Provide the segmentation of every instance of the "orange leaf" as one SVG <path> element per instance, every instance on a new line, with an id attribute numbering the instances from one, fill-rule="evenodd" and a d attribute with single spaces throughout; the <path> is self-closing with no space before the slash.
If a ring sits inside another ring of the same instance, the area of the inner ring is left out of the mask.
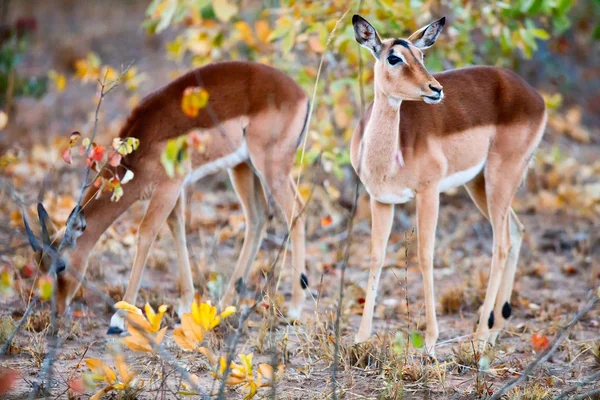
<path id="1" fill-rule="evenodd" d="M 183 112 L 189 117 L 197 117 L 200 109 L 205 107 L 208 101 L 209 95 L 208 91 L 200 87 L 189 87 L 184 90 L 181 106 Z"/>
<path id="2" fill-rule="evenodd" d="M 333 221 L 332 217 L 329 214 L 321 219 L 321 226 L 323 227 L 327 227 L 331 225 Z"/>
<path id="3" fill-rule="evenodd" d="M 537 333 L 532 336 L 531 340 L 533 347 L 536 352 L 540 352 L 544 350 L 548 347 L 550 342 L 548 338 L 545 335 Z"/>

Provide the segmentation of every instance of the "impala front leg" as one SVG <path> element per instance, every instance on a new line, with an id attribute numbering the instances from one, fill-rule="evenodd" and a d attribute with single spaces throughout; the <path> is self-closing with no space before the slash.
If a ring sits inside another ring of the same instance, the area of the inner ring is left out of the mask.
<path id="1" fill-rule="evenodd" d="M 436 184 L 417 194 L 416 198 L 417 220 L 418 259 L 423 278 L 427 328 L 426 326 L 426 351 L 433 356 L 435 346 L 438 336 L 438 331 L 435 307 L 435 298 L 433 278 L 433 265 L 435 234 L 437 225 L 439 206 L 439 193 Z"/>
<path id="2" fill-rule="evenodd" d="M 355 338 L 355 342 L 358 343 L 368 340 L 371 335 L 372 329 L 372 323 L 375 301 L 378 288 L 381 269 L 385 260 L 386 247 L 392 229 L 394 205 L 381 203 L 371 198 L 372 225 L 371 248 L 370 273 L 366 291 L 366 298 L 359 330 Z"/>

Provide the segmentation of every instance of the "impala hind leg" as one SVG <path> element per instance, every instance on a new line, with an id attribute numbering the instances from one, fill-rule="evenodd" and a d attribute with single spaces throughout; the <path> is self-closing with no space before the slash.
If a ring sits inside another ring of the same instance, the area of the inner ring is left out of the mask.
<path id="1" fill-rule="evenodd" d="M 180 319 L 184 313 L 190 312 L 190 308 L 194 298 L 194 288 L 189 255 L 186 242 L 185 223 L 185 192 L 183 187 L 173 209 L 167 219 L 167 223 L 172 233 L 174 240 L 180 279 L 180 287 L 181 293 L 177 313 Z"/>
<path id="2" fill-rule="evenodd" d="M 241 203 L 244 214 L 246 224 L 243 244 L 234 272 L 230 279 L 221 302 L 221 307 L 231 306 L 234 302 L 236 288 L 239 284 L 241 278 L 241 283 L 246 284 L 249 271 L 252 264 L 255 259 L 261 243 L 266 217 L 266 201 L 262 184 L 259 178 L 252 170 L 248 164 L 242 163 L 229 171 L 231 181 Z"/>
<path id="3" fill-rule="evenodd" d="M 385 260 L 385 256 L 387 244 L 392 229 L 394 205 L 381 203 L 371 198 L 372 227 L 371 238 L 371 248 L 370 271 L 366 291 L 366 297 L 359 329 L 355 339 L 356 343 L 364 342 L 370 338 L 372 330 L 372 319 L 382 266 Z"/>
<path id="4" fill-rule="evenodd" d="M 504 326 L 511 313 L 510 299 L 512 291 L 517 264 L 524 230 L 523 226 L 511 208 L 509 225 L 510 248 L 504 272 L 502 276 L 501 282 L 494 310 L 494 322 L 490 337 L 490 344 L 495 344 L 497 338 Z M 483 215 L 489 220 L 484 174 L 481 173 L 465 186 L 470 196 Z"/>
<path id="5" fill-rule="evenodd" d="M 305 257 L 305 220 L 302 213 L 304 205 L 296 189 L 295 183 L 291 177 L 285 176 L 285 178 L 279 180 L 271 181 L 268 185 L 275 201 L 284 213 L 288 226 L 292 247 L 292 297 L 287 315 L 292 320 L 299 320 L 301 316 L 303 305 L 305 298 L 305 292 L 308 288 L 308 278 L 306 274 Z"/>
<path id="6" fill-rule="evenodd" d="M 134 262 L 124 300 L 131 304 L 135 303 L 142 275 L 146 262 L 149 251 L 160 229 L 173 209 L 181 192 L 182 182 L 170 180 L 155 187 L 145 215 L 139 227 L 138 243 Z M 125 314 L 120 309 L 111 318 L 108 334 L 119 334 L 123 332 L 125 328 Z"/>
<path id="7" fill-rule="evenodd" d="M 486 166 L 485 177 L 485 187 L 489 217 L 493 232 L 493 248 L 491 268 L 484 302 L 475 336 L 483 345 L 490 340 L 490 330 L 496 326 L 497 315 L 494 311 L 501 283 L 504 279 L 511 245 L 510 225 L 511 215 L 511 203 L 526 167 L 526 163 L 522 159 L 514 160 L 501 160 L 497 157 L 490 158 Z M 507 276 L 514 277 L 514 271 L 508 271 Z M 511 267 L 516 267 L 516 258 Z M 512 291 L 512 282 L 509 287 Z"/>

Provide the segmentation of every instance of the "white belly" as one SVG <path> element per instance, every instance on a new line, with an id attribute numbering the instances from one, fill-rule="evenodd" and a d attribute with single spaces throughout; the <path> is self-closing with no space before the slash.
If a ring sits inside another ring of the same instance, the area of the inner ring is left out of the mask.
<path id="1" fill-rule="evenodd" d="M 224 157 L 209 162 L 190 172 L 185 179 L 184 184 L 188 185 L 197 181 L 206 176 L 219 172 L 219 171 L 235 167 L 248 159 L 249 157 L 248 149 L 245 141 L 243 141 L 240 148 Z"/>
<path id="2" fill-rule="evenodd" d="M 485 158 L 481 163 L 473 167 L 466 170 L 455 173 L 444 178 L 440 181 L 438 186 L 440 193 L 459 186 L 463 185 L 471 180 L 481 172 L 485 164 L 486 160 Z"/>
<path id="3" fill-rule="evenodd" d="M 415 195 L 414 191 L 410 189 L 402 189 L 397 192 L 391 193 L 382 193 L 374 196 L 370 193 L 371 197 L 372 197 L 379 202 L 387 204 L 402 204 L 407 202 L 413 199 Z"/>

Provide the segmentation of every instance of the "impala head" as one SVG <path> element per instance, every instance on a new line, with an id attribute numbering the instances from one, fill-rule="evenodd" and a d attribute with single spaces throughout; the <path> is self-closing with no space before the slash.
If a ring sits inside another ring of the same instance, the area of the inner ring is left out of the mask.
<path id="1" fill-rule="evenodd" d="M 47 212 L 42 204 L 38 202 L 38 221 L 37 225 L 30 225 L 30 221 L 35 220 L 35 216 L 31 213 L 26 211 L 23 215 L 24 224 L 29 242 L 35 252 L 34 259 L 42 271 L 50 271 L 53 265 L 57 273 L 63 272 L 70 261 L 72 251 L 75 247 L 76 241 L 86 228 L 85 218 L 83 212 L 79 206 L 74 209 L 67 220 L 66 226 L 72 225 L 68 233 L 66 227 L 60 230 L 58 230 L 49 217 Z"/>
<path id="2" fill-rule="evenodd" d="M 386 95 L 391 103 L 403 100 L 422 100 L 429 104 L 435 104 L 441 102 L 444 96 L 442 86 L 427 70 L 423 64 L 423 50 L 432 46 L 441 32 L 445 23 L 444 17 L 416 31 L 407 39 L 390 38 L 382 40 L 372 25 L 359 15 L 354 15 L 352 20 L 356 39 L 362 46 L 370 50 L 376 58 L 375 68 L 375 89 L 380 91 Z"/>

